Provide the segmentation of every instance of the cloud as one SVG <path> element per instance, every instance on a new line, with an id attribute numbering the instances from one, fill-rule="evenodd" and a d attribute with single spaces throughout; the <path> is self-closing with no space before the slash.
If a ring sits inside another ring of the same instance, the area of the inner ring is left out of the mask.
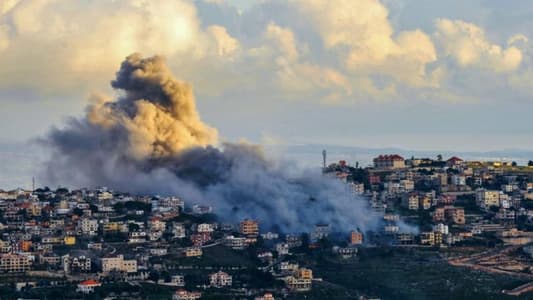
<path id="1" fill-rule="evenodd" d="M 83 1 L 58 0 L 48 1 L 8 1 L 0 2 L 0 88 L 36 90 L 38 94 L 58 94 L 69 96 L 88 93 L 95 86 L 105 86 L 105 78 L 111 77 L 123 58 L 133 52 L 166 57 L 170 68 L 182 78 L 194 83 L 200 89 L 199 97 L 218 98 L 237 90 L 241 97 L 255 99 L 257 94 L 267 94 L 273 99 L 312 101 L 316 103 L 351 103 L 364 101 L 407 100 L 418 90 L 424 95 L 463 94 L 476 90 L 475 82 L 456 84 L 451 77 L 461 71 L 516 77 L 516 71 L 529 62 L 525 48 L 528 37 L 523 34 L 510 35 L 507 45 L 490 42 L 481 27 L 461 20 L 440 19 L 435 22 L 435 28 L 402 28 L 390 20 L 392 6 L 377 0 L 277 0 L 262 1 L 241 12 L 225 1 L 149 0 Z"/>
<path id="2" fill-rule="evenodd" d="M 175 57 L 183 55 L 188 61 L 235 50 L 236 44 L 222 27 L 213 27 L 206 32 L 201 29 L 194 4 L 183 0 L 165 0 L 159 1 L 127 0 L 107 2 L 55 0 L 53 1 L 22 1 L 17 5 L 4 6 L 5 13 L 0 22 L 0 46 L 3 50 L 0 59 L 0 86 L 11 86 L 37 89 L 51 92 L 58 91 L 76 92 L 87 87 L 103 83 L 103 78 L 110 77 L 122 59 L 133 52 L 153 53 Z M 5 39 L 9 32 L 11 39 Z"/>
<path id="3" fill-rule="evenodd" d="M 445 54 L 453 58 L 460 67 L 468 67 L 472 66 L 483 69 L 488 69 L 497 72 L 510 72 L 516 70 L 521 64 L 523 57 L 521 50 L 514 46 L 510 46 L 506 48 L 488 41 L 482 28 L 474 24 L 459 20 L 440 19 L 436 21 L 436 31 L 435 36 L 443 48 Z"/>
<path id="4" fill-rule="evenodd" d="M 215 25 L 208 27 L 207 31 L 212 37 L 216 43 L 216 53 L 220 56 L 232 56 L 239 49 L 240 45 L 238 40 L 229 35 L 226 28 L 218 25 Z"/>
<path id="5" fill-rule="evenodd" d="M 428 35 L 420 30 L 404 31 L 395 34 L 394 30 L 388 19 L 388 9 L 383 4 L 376 0 L 343 0 L 335 1 L 319 0 L 305 1 L 296 1 L 299 11 L 311 18 L 310 24 L 319 33 L 325 47 L 331 51 L 335 51 L 342 64 L 345 64 L 350 72 L 363 75 L 380 74 L 389 76 L 398 81 L 411 85 L 426 85 L 426 65 L 437 60 L 437 55 L 433 43 Z"/>

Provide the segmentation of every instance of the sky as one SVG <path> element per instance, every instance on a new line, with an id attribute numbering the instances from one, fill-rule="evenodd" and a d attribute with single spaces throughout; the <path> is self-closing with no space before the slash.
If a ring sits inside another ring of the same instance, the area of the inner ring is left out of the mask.
<path id="1" fill-rule="evenodd" d="M 209 0 L 188 1 L 184 0 L 0 0 L 0 141 L 2 145 L 30 140 L 46 134 L 52 126 L 61 127 L 69 117 L 83 115 L 91 93 L 114 94 L 109 83 L 126 56 L 137 51 L 144 56 L 163 55 L 176 77 L 192 84 L 202 120 L 219 130 L 222 139 L 232 141 L 243 140 L 270 145 L 311 144 L 328 144 L 373 147 L 398 147 L 421 150 L 464 151 L 481 151 L 507 149 L 533 149 L 533 84 L 533 1 L 468 0 L 284 0 Z"/>

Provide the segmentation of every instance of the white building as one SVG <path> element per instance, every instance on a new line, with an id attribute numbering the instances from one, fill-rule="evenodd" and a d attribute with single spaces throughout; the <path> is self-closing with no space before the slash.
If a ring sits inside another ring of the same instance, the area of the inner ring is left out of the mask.
<path id="1" fill-rule="evenodd" d="M 93 219 L 84 218 L 80 220 L 79 225 L 81 231 L 83 235 L 96 236 L 98 233 L 98 221 L 94 219 Z"/>
<path id="2" fill-rule="evenodd" d="M 280 243 L 276 244 L 276 251 L 278 254 L 279 255 L 288 255 L 289 253 L 290 248 L 288 244 L 289 243 Z"/>
<path id="3" fill-rule="evenodd" d="M 432 227 L 435 232 L 439 232 L 443 234 L 447 234 L 449 233 L 449 229 L 448 225 L 442 224 L 444 223 L 440 223 Z"/>
<path id="4" fill-rule="evenodd" d="M 94 289 L 97 287 L 101 286 L 101 283 L 98 282 L 94 280 L 85 280 L 77 285 L 77 291 L 82 292 L 80 293 L 88 294 L 94 292 Z"/>

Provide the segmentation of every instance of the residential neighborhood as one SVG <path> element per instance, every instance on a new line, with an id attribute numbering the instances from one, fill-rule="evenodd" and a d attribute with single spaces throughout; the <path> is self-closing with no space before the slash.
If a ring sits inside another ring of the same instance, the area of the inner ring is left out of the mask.
<path id="1" fill-rule="evenodd" d="M 261 220 L 249 218 L 228 222 L 217 217 L 216 205 L 193 203 L 175 196 L 135 195 L 105 188 L 71 190 L 64 188 L 51 189 L 46 187 L 29 190 L 0 191 L 0 288 L 12 295 L 24 295 L 73 287 L 69 292 L 80 297 L 113 297 L 142 298 L 151 293 L 173 299 L 236 299 L 297 299 L 301 296 L 323 291 L 329 279 L 315 261 L 324 256 L 343 264 L 359 264 L 361 254 L 379 249 L 431 249 L 438 252 L 449 264 L 496 274 L 503 273 L 533 280 L 531 245 L 533 238 L 533 163 L 522 167 L 512 162 L 467 161 L 458 157 L 414 158 L 405 159 L 396 153 L 376 157 L 371 166 L 361 167 L 342 161 L 324 166 L 322 175 L 340 179 L 354 199 L 364 199 L 379 217 L 380 229 L 364 232 L 357 228 L 336 228 L 318 221 L 314 227 L 297 232 L 284 232 L 262 227 Z M 452 249 L 482 249 L 475 260 Z M 376 298 L 380 293 L 357 292 L 358 299 Z M 507 264 L 488 264 L 494 258 Z"/>

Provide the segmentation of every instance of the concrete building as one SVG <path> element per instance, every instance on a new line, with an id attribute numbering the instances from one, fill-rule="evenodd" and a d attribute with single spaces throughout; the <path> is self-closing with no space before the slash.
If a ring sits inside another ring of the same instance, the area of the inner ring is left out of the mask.
<path id="1" fill-rule="evenodd" d="M 200 299 L 202 295 L 200 292 L 196 292 L 196 291 L 191 292 L 181 289 L 177 291 L 176 291 L 172 298 L 174 300 L 193 300 Z"/>
<path id="2" fill-rule="evenodd" d="M 392 154 L 394 155 L 381 155 L 375 158 L 374 157 L 373 163 L 374 161 L 374 167 L 377 169 L 394 169 L 405 168 L 405 159 L 397 154 Z"/>
<path id="3" fill-rule="evenodd" d="M 240 222 L 239 230 L 240 228 L 240 233 L 246 236 L 253 236 L 257 237 L 259 234 L 259 226 L 257 221 L 249 219 L 246 219 Z"/>
<path id="4" fill-rule="evenodd" d="M 137 262 L 135 259 L 129 260 L 124 259 L 123 255 L 119 255 L 115 257 L 102 258 L 102 272 L 107 273 L 114 271 L 129 273 L 137 273 Z"/>
<path id="5" fill-rule="evenodd" d="M 77 291 L 78 291 L 85 294 L 89 294 L 94 292 L 95 288 L 101 286 L 101 283 L 94 280 L 87 280 L 80 282 L 77 286 Z"/>
<path id="6" fill-rule="evenodd" d="M 477 191 L 476 189 L 476 202 L 478 206 L 482 209 L 486 211 L 492 206 L 500 207 L 500 192 L 495 190 L 478 189 Z"/>
<path id="7" fill-rule="evenodd" d="M 31 267 L 31 263 L 30 258 L 26 255 L 8 253 L 10 254 L 2 254 L 0 257 L 0 271 L 6 273 L 19 273 L 29 271 Z"/>
<path id="8" fill-rule="evenodd" d="M 312 270 L 304 268 L 299 268 L 295 273 L 295 274 L 286 278 L 286 283 L 288 288 L 292 291 L 299 292 L 303 292 L 311 290 L 312 286 L 313 275 Z"/>
<path id="9" fill-rule="evenodd" d="M 96 236 L 98 233 L 98 220 L 86 218 L 84 218 L 80 220 L 79 225 L 81 232 L 83 235 Z"/>
<path id="10" fill-rule="evenodd" d="M 353 245 L 359 245 L 363 243 L 363 235 L 361 232 L 357 231 L 351 231 L 350 236 L 350 244 Z"/>
<path id="11" fill-rule="evenodd" d="M 411 210 L 418 210 L 419 208 L 419 197 L 417 193 L 413 192 L 409 193 L 404 193 L 402 196 L 401 203 L 403 207 L 408 209 Z"/>

